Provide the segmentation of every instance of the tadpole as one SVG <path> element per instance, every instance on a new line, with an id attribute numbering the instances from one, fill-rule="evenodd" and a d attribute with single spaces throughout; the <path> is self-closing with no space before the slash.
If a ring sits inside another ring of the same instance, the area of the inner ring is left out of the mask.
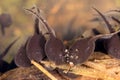
<path id="1" fill-rule="evenodd" d="M 45 51 L 48 58 L 50 60 L 56 63 L 57 64 L 64 64 L 65 62 L 65 56 L 64 58 L 65 52 L 64 54 L 65 48 L 63 42 L 59 39 L 55 37 L 51 30 L 46 22 L 44 22 L 45 25 L 48 30 L 49 34 L 49 38 L 46 43 L 45 46 Z"/>
<path id="2" fill-rule="evenodd" d="M 10 14 L 6 13 L 2 13 L 0 16 L 0 19 L 1 31 L 4 36 L 5 32 L 5 28 L 10 26 L 12 23 L 12 19 Z"/>
<path id="3" fill-rule="evenodd" d="M 49 38 L 46 43 L 45 46 L 45 52 L 49 60 L 55 62 L 55 64 L 60 65 L 60 64 L 64 64 L 65 62 L 65 56 L 64 58 L 65 53 L 64 50 L 65 52 L 65 47 L 62 41 L 56 37 L 55 36 L 54 34 L 45 20 L 40 17 L 39 18 L 44 24 L 47 29 L 49 34 Z"/>
<path id="4" fill-rule="evenodd" d="M 30 60 L 34 60 L 38 62 L 40 62 L 45 56 L 44 47 L 46 40 L 44 36 L 39 30 L 39 20 L 37 17 L 35 20 L 34 33 L 34 34 L 29 41 L 27 45 L 26 52 L 27 50 L 27 55 Z"/>
<path id="5" fill-rule="evenodd" d="M 95 41 L 91 39 L 93 38 L 91 37 L 87 38 L 85 38 L 78 40 L 70 47 L 69 51 L 70 57 L 69 55 L 70 59 L 70 62 L 73 62 L 75 64 L 79 64 L 85 62 L 88 58 L 94 51 L 95 45 Z"/>
<path id="6" fill-rule="evenodd" d="M 27 45 L 30 38 L 30 36 L 25 43 L 25 44 L 21 46 L 14 58 L 15 63 L 17 66 L 28 67 L 32 65 L 30 59 L 27 57 L 26 52 L 26 45 Z"/>
<path id="7" fill-rule="evenodd" d="M 103 38 L 102 42 L 103 40 L 103 47 L 101 48 L 104 48 L 106 50 L 107 54 L 108 54 L 116 58 L 120 59 L 120 49 L 119 51 L 120 47 L 120 40 L 119 33 L 120 31 L 115 31 L 110 24 L 106 19 L 104 15 L 96 9 L 94 8 L 103 19 L 105 22 L 110 32 L 110 34 L 115 33 L 115 34 L 110 37 L 106 38 Z M 117 19 L 115 18 L 111 18 L 114 19 L 117 23 Z"/>
<path id="8" fill-rule="evenodd" d="M 109 39 L 107 41 L 108 44 L 106 45 L 108 54 L 112 56 L 113 57 L 120 59 L 120 39 L 118 35 L 119 34 L 116 34 L 114 35 Z"/>

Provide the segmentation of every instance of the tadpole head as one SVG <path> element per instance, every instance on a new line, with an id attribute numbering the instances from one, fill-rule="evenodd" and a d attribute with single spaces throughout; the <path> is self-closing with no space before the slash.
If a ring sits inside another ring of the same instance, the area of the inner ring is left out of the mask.
<path id="1" fill-rule="evenodd" d="M 95 45 L 95 41 L 90 40 L 93 38 L 89 37 L 89 38 L 85 38 L 78 40 L 73 44 L 69 50 L 69 55 L 70 59 L 69 62 L 73 62 L 73 64 L 79 64 L 85 62 L 94 51 Z"/>
<path id="2" fill-rule="evenodd" d="M 16 65 L 22 67 L 28 67 L 32 65 L 30 59 L 27 57 L 26 52 L 26 46 L 30 38 L 28 38 L 28 39 L 25 44 L 26 45 L 22 45 L 15 56 L 14 60 Z"/>
<path id="3" fill-rule="evenodd" d="M 33 35 L 29 41 L 26 48 L 28 58 L 31 60 L 36 60 L 34 61 L 40 62 L 45 56 L 44 48 L 46 40 L 45 40 L 44 36 L 38 35 Z"/>
<path id="4" fill-rule="evenodd" d="M 107 52 L 109 55 L 118 59 L 120 59 L 120 36 L 119 38 L 118 34 L 113 35 L 110 39 L 106 40 L 107 45 L 106 43 Z"/>
<path id="5" fill-rule="evenodd" d="M 51 36 L 49 40 L 46 42 L 45 49 L 46 55 L 50 61 L 56 62 L 54 63 L 59 65 L 62 64 L 66 63 L 65 62 L 65 56 L 64 58 L 65 52 L 64 53 L 65 49 L 65 48 L 61 40 L 60 40 L 56 38 Z"/>
<path id="6" fill-rule="evenodd" d="M 44 48 L 45 46 L 46 40 L 43 34 L 41 34 L 43 33 L 39 31 L 39 20 L 37 17 L 35 20 L 34 30 L 34 34 L 29 41 L 27 45 L 26 52 L 27 50 L 27 55 L 30 60 L 34 60 L 38 62 L 40 62 L 45 56 Z"/>

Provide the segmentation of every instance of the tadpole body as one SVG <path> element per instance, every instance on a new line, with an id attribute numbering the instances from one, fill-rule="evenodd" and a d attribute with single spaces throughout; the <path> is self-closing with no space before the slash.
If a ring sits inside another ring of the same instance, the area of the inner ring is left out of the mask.
<path id="1" fill-rule="evenodd" d="M 65 56 L 64 58 L 65 52 L 64 54 L 65 49 L 63 44 L 62 41 L 52 36 L 50 36 L 50 39 L 46 42 L 45 49 L 46 54 L 49 60 L 54 62 L 56 62 L 54 63 L 59 65 L 60 64 L 64 64 L 65 62 Z"/>
<path id="2" fill-rule="evenodd" d="M 12 24 L 12 20 L 11 15 L 6 13 L 2 13 L 0 16 L 0 19 L 1 31 L 4 36 L 5 32 L 5 28 L 10 26 Z"/>
<path id="3" fill-rule="evenodd" d="M 30 60 L 34 60 L 38 62 L 40 62 L 45 56 L 44 47 L 46 40 L 44 36 L 43 36 L 41 32 L 39 32 L 39 19 L 36 18 L 35 22 L 34 31 L 35 29 L 34 34 L 28 42 L 26 50 L 27 50 L 27 55 Z"/>
<path id="4" fill-rule="evenodd" d="M 17 66 L 26 67 L 28 67 L 32 65 L 30 59 L 27 57 L 26 52 L 26 46 L 30 38 L 28 38 L 28 39 L 25 44 L 26 45 L 22 45 L 15 56 L 14 60 Z"/>
<path id="5" fill-rule="evenodd" d="M 107 41 L 108 44 L 106 45 L 108 54 L 112 56 L 113 57 L 120 59 L 120 37 L 116 34 L 114 35 L 109 39 Z"/>
<path id="6" fill-rule="evenodd" d="M 96 41 L 92 40 L 91 36 L 90 38 L 85 38 L 78 40 L 73 44 L 69 50 L 70 56 L 70 62 L 73 62 L 75 64 L 79 64 L 85 62 L 88 58 L 94 51 L 95 46 L 95 42 Z"/>

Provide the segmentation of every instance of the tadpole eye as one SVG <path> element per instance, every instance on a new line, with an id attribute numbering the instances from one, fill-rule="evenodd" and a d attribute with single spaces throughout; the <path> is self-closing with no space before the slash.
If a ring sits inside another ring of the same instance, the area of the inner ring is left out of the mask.
<path id="1" fill-rule="evenodd" d="M 15 56 L 14 60 L 17 66 L 26 67 L 28 67 L 32 65 L 30 59 L 27 57 L 26 52 L 26 46 L 30 38 L 29 37 L 27 41 L 26 41 L 25 45 L 21 46 L 20 48 Z"/>
<path id="2" fill-rule="evenodd" d="M 30 60 L 34 60 L 38 62 L 39 62 L 45 57 L 44 46 L 46 42 L 46 40 L 44 36 L 43 36 L 41 32 L 39 32 L 39 20 L 37 17 L 35 20 L 34 33 L 34 34 L 28 42 L 26 49 L 27 55 Z"/>

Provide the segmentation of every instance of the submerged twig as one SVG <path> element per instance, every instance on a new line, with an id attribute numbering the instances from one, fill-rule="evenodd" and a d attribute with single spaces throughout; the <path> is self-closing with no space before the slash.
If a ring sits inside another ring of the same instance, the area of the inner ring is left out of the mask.
<path id="1" fill-rule="evenodd" d="M 105 62 L 107 61 L 109 64 L 108 60 L 106 60 L 104 62 L 103 61 L 99 60 L 102 62 L 96 63 L 89 61 L 83 64 L 89 66 L 87 67 L 81 65 L 77 65 L 73 67 L 71 67 L 71 70 L 67 73 L 71 73 L 77 75 L 81 75 L 91 77 L 98 79 L 101 78 L 99 79 L 108 80 L 119 80 L 118 75 L 115 74 L 115 73 L 117 70 L 116 69 L 120 70 L 117 68 L 120 68 L 120 67 L 115 68 L 111 68 L 107 69 L 106 65 L 107 67 L 108 65 L 104 63 Z M 67 71 L 68 70 L 68 66 L 70 66 L 65 64 L 63 65 L 55 65 L 54 63 L 47 61 L 42 61 L 41 63 L 45 65 L 45 66 L 49 66 L 53 68 L 58 68 L 63 70 L 63 72 Z"/>
<path id="2" fill-rule="evenodd" d="M 59 80 L 56 78 L 49 72 L 43 67 L 39 64 L 33 60 L 31 60 L 31 63 L 35 66 L 46 75 L 52 80 Z"/>

